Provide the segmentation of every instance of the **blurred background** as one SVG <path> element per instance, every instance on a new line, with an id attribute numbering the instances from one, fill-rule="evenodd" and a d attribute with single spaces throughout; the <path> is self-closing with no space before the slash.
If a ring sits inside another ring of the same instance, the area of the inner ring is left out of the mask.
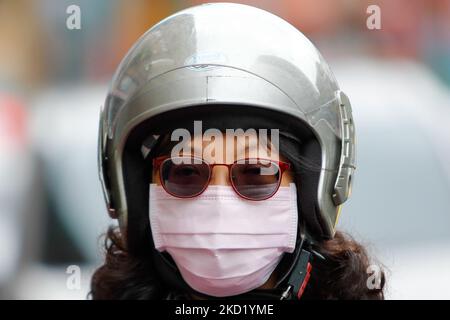
<path id="1" fill-rule="evenodd" d="M 207 1 L 169 0 L 165 1 L 123 0 L 0 0 L 0 299 L 87 299 L 90 276 L 102 260 L 101 235 L 113 222 L 107 217 L 97 173 L 96 153 L 98 114 L 107 92 L 107 86 L 118 63 L 138 37 L 159 20 L 181 9 Z M 236 2 L 254 5 L 279 15 L 304 32 L 319 49 L 332 68 L 341 87 L 351 98 L 357 132 L 357 171 L 352 197 L 344 207 L 339 227 L 364 243 L 388 271 L 387 297 L 391 299 L 450 299 L 450 0 L 353 0 L 249 0 Z M 70 30 L 66 27 L 67 9 L 73 3 L 81 8 L 81 30 Z M 370 15 L 367 10 L 370 5 L 378 5 L 381 11 L 381 29 L 370 30 L 366 23 Z M 72 265 L 80 266 L 80 285 L 68 285 Z"/>

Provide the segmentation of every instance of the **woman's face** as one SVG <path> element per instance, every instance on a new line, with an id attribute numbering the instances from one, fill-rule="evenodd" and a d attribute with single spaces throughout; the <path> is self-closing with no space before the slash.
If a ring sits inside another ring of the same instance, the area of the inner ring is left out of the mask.
<path id="1" fill-rule="evenodd" d="M 197 150 L 193 147 L 194 143 L 194 139 L 191 140 L 183 150 L 190 150 L 192 151 L 179 154 L 176 156 L 193 156 L 204 159 L 210 164 L 219 163 L 225 164 L 232 163 L 243 158 L 258 158 L 258 136 L 250 136 L 246 139 L 237 139 L 234 137 L 228 137 L 223 133 L 221 142 L 220 140 L 202 141 L 202 150 Z M 212 172 L 210 184 L 215 185 L 222 185 L 226 186 L 230 185 L 228 168 L 225 166 L 214 166 Z M 263 158 L 278 161 L 287 161 L 281 154 L 277 153 L 278 148 L 275 148 L 269 141 L 267 151 Z M 291 182 L 295 181 L 291 170 L 288 170 L 283 173 L 280 186 L 288 187 Z M 276 282 L 276 272 L 273 272 L 268 281 L 258 288 L 262 289 L 274 288 Z M 152 179 L 154 184 L 161 185 L 158 169 L 154 167 Z M 201 299 L 194 295 L 192 295 L 193 299 Z M 238 152 L 239 148 L 244 154 Z"/>
<path id="2" fill-rule="evenodd" d="M 185 150 L 192 150 L 177 155 L 180 156 L 193 156 L 204 159 L 208 163 L 212 164 L 216 163 L 229 164 L 246 157 L 249 158 L 258 158 L 258 137 L 254 135 L 250 135 L 245 139 L 237 139 L 232 136 L 230 137 L 223 134 L 222 140 L 202 141 L 202 150 L 198 150 L 193 147 L 194 143 L 194 139 L 187 143 Z M 212 172 L 210 183 L 212 185 L 222 185 L 226 186 L 230 185 L 228 168 L 225 166 L 214 166 Z M 268 145 L 268 152 L 262 158 L 275 160 L 288 161 L 282 155 L 278 153 L 276 148 L 269 142 Z M 283 173 L 280 186 L 287 186 L 295 180 L 290 169 Z M 154 167 L 152 175 L 152 182 L 158 185 L 161 185 L 158 169 Z M 238 153 L 241 149 L 243 153 Z"/>

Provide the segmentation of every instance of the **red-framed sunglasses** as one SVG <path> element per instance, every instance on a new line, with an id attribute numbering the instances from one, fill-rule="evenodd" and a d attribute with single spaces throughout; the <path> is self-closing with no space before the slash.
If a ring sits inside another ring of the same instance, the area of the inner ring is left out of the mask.
<path id="1" fill-rule="evenodd" d="M 237 160 L 233 163 L 229 164 L 218 163 L 210 164 L 202 158 L 190 156 L 178 157 L 162 156 L 153 159 L 153 168 L 158 169 L 161 183 L 166 192 L 173 196 L 180 198 L 190 198 L 198 196 L 204 192 L 210 183 L 213 167 L 218 165 L 227 167 L 229 172 L 229 181 L 235 192 L 244 199 L 257 201 L 261 200 L 265 200 L 271 197 L 278 191 L 283 173 L 290 168 L 290 164 L 286 162 L 260 158 L 248 158 Z"/>

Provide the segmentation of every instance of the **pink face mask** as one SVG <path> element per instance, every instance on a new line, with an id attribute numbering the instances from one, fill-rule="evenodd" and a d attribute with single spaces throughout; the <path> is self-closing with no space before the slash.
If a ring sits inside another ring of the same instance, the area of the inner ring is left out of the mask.
<path id="1" fill-rule="evenodd" d="M 199 292 L 216 297 L 230 296 L 244 293 L 261 286 L 266 282 L 280 261 L 284 252 L 294 252 L 297 233 L 297 201 L 295 184 L 291 183 L 289 187 L 280 187 L 278 191 L 272 198 L 262 201 L 246 200 L 238 196 L 230 186 L 209 185 L 205 192 L 199 196 L 188 199 L 177 198 L 170 195 L 160 186 L 150 183 L 150 221 L 153 239 L 157 250 L 168 252 L 174 260 L 184 279 L 192 288 Z"/>

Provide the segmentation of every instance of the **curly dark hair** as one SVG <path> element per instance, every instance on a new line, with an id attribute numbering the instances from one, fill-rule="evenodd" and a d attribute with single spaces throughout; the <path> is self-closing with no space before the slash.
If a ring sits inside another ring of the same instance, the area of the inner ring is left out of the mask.
<path id="1" fill-rule="evenodd" d="M 372 289 L 367 286 L 368 275 L 367 270 L 371 263 L 366 249 L 347 234 L 338 231 L 333 239 L 320 242 L 315 244 L 313 249 L 323 256 L 326 260 L 314 259 L 311 276 L 302 299 L 367 299 L 380 300 L 384 299 L 385 273 L 381 271 L 381 280 L 378 287 Z M 91 288 L 92 299 L 164 299 L 169 292 L 156 276 L 150 256 L 137 256 L 127 251 L 119 230 L 110 227 L 106 235 L 105 240 L 106 259 L 104 265 L 97 269 L 92 277 Z"/>

